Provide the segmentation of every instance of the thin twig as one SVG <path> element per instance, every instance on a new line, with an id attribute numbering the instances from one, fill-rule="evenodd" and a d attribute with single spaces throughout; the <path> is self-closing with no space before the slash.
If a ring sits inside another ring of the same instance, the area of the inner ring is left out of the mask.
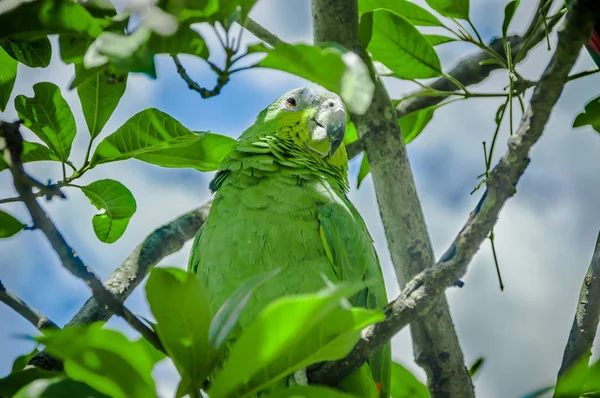
<path id="1" fill-rule="evenodd" d="M 591 350 L 596 334 L 600 320 L 600 233 L 599 233 L 590 265 L 583 280 L 572 326 L 566 347 L 564 353 L 562 363 L 558 373 L 559 383 L 560 385 L 560 377 L 574 366 L 583 363 L 588 364 L 591 354 Z M 575 390 L 575 379 L 570 377 L 569 381 L 571 390 Z M 583 384 L 584 380 L 582 378 L 579 382 L 579 389 Z"/>
<path id="2" fill-rule="evenodd" d="M 181 77 L 187 84 L 188 88 L 199 93 L 203 99 L 210 98 L 218 95 L 229 80 L 230 72 L 226 71 L 217 70 L 218 77 L 217 82 L 214 88 L 210 90 L 206 89 L 202 87 L 197 83 L 187 74 L 186 70 L 183 66 L 177 55 L 171 55 L 172 58 L 176 66 L 178 73 Z M 214 65 L 210 66 L 214 69 Z"/>
<path id="3" fill-rule="evenodd" d="M 19 129 L 20 123 L 12 123 L 0 122 L 0 136 L 6 140 L 6 150 L 9 151 L 11 161 L 9 167 L 12 175 L 15 188 L 32 217 L 34 228 L 42 231 L 58 255 L 64 267 L 75 276 L 83 280 L 89 287 L 94 295 L 113 312 L 120 316 L 159 350 L 164 350 L 156 334 L 121 303 L 114 296 L 110 291 L 105 288 L 99 278 L 86 266 L 78 255 L 69 245 L 37 201 L 32 189 L 34 180 L 24 171 L 21 161 L 22 145 L 23 140 Z"/>
<path id="4" fill-rule="evenodd" d="M 249 17 L 248 16 L 243 27 L 255 36 L 264 42 L 274 47 L 278 44 L 282 43 L 282 40 L 277 36 Z"/>
<path id="5" fill-rule="evenodd" d="M 29 306 L 13 293 L 5 288 L 1 280 L 0 282 L 0 301 L 4 303 L 28 321 L 38 329 L 43 332 L 45 330 L 58 328 L 58 326 L 48 318 Z"/>
<path id="6" fill-rule="evenodd" d="M 486 191 L 478 204 L 448 250 L 433 267 L 426 269 L 408 282 L 397 299 L 390 303 L 386 309 L 386 318 L 383 322 L 372 325 L 363 330 L 361 338 L 350 354 L 341 360 L 328 362 L 308 373 L 311 383 L 335 385 L 345 376 L 365 362 L 377 349 L 387 342 L 406 325 L 427 313 L 449 286 L 466 273 L 469 263 L 494 226 L 501 210 L 508 199 L 514 195 L 516 185 L 528 166 L 530 150 L 540 137 L 548 121 L 551 112 L 561 93 L 568 75 L 576 60 L 582 46 L 588 39 L 596 17 L 600 17 L 600 4 L 593 0 L 580 0 L 573 2 L 571 9 L 567 15 L 565 27 L 559 33 L 556 51 L 534 91 L 528 108 L 516 133 L 509 138 L 508 150 L 490 174 Z"/>

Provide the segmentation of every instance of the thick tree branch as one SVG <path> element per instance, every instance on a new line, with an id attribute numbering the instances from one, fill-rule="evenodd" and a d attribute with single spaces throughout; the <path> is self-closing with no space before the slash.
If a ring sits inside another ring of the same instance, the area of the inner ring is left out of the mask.
<path id="1" fill-rule="evenodd" d="M 599 233 L 590 265 L 583 281 L 581 289 L 574 319 L 560 369 L 558 373 L 558 379 L 574 366 L 583 362 L 587 365 L 591 354 L 591 350 L 596 334 L 600 320 L 600 233 Z M 582 378 L 580 386 L 583 385 L 584 380 Z M 574 383 L 574 379 L 570 379 L 570 383 Z"/>
<path id="2" fill-rule="evenodd" d="M 358 42 L 356 35 L 358 28 L 357 0 L 312 0 L 313 24 L 315 42 L 337 42 L 358 54 L 369 68 L 375 85 L 375 93 L 371 104 L 365 115 L 351 115 L 359 135 L 364 141 L 374 183 L 377 200 L 395 270 L 401 287 L 408 280 L 434 263 L 435 259 L 402 136 L 397 121 L 396 113 L 384 85 L 376 76 L 370 57 Z M 469 398 L 474 396 L 473 386 L 467 370 L 445 297 L 437 297 L 435 308 L 411 326 L 416 361 L 427 372 L 429 390 L 433 396 Z"/>
<path id="3" fill-rule="evenodd" d="M 5 288 L 1 280 L 0 282 L 0 301 L 4 303 L 36 327 L 38 330 L 43 331 L 47 329 L 58 328 L 56 324 L 46 317 L 29 306 L 13 293 Z"/>
<path id="4" fill-rule="evenodd" d="M 158 349 L 163 350 L 162 346 L 155 333 L 114 297 L 112 293 L 103 286 L 99 278 L 86 266 L 78 255 L 69 245 L 37 201 L 32 189 L 34 180 L 24 171 L 21 159 L 21 155 L 23 147 L 23 139 L 19 130 L 20 123 L 12 123 L 0 122 L 0 137 L 4 138 L 6 144 L 5 155 L 11 173 L 13 177 L 13 182 L 16 190 L 31 215 L 35 228 L 42 231 L 59 257 L 64 267 L 75 276 L 83 280 L 89 287 L 94 295 L 115 314 L 119 315 Z"/>
<path id="5" fill-rule="evenodd" d="M 489 77 L 491 72 L 503 68 L 497 64 L 479 64 L 483 61 L 491 58 L 488 52 L 481 50 L 458 63 L 448 74 L 466 87 L 480 83 Z M 545 38 L 546 32 L 544 26 L 537 23 L 539 10 L 550 0 L 540 0 L 538 7 L 529 27 L 524 35 L 507 37 L 511 47 L 511 54 L 514 60 L 521 50 L 523 59 L 530 50 Z M 440 103 L 448 97 L 442 96 L 416 96 L 400 102 L 396 107 L 397 119 L 408 114 Z M 428 86 L 430 89 L 451 92 L 456 90 L 456 85 L 446 78 L 439 78 Z M 364 144 L 361 139 L 347 146 L 347 152 L 350 159 L 354 157 L 364 150 Z M 490 48 L 505 58 L 504 38 L 500 37 L 493 40 L 490 44 Z M 551 31 L 563 16 L 559 14 L 548 20 L 548 30 Z M 424 89 L 416 92 L 423 93 L 428 91 Z"/>
<path id="6" fill-rule="evenodd" d="M 363 332 L 363 336 L 350 355 L 341 360 L 327 363 L 310 374 L 309 378 L 312 382 L 334 385 L 346 375 L 361 364 L 376 350 L 405 326 L 419 318 L 433 309 L 438 298 L 456 279 L 464 275 L 471 260 L 497 221 L 500 212 L 505 203 L 516 191 L 515 187 L 529 163 L 529 154 L 532 147 L 540 137 L 548 121 L 551 112 L 561 93 L 569 72 L 576 60 L 582 45 L 587 41 L 595 20 L 600 14 L 600 4 L 594 0 L 573 1 L 564 29 L 560 30 L 556 51 L 534 91 L 532 98 L 516 133 L 509 139 L 507 152 L 491 172 L 487 184 L 487 190 L 448 250 L 433 267 L 425 270 L 412 279 L 405 287 L 398 298 L 387 307 L 385 321 L 369 327 Z"/>
<path id="7" fill-rule="evenodd" d="M 123 302 L 143 280 L 150 270 L 165 257 L 180 250 L 187 241 L 193 239 L 206 220 L 209 212 L 212 201 L 208 201 L 204 205 L 173 220 L 150 233 L 146 238 L 105 281 L 104 285 L 115 297 L 118 301 Z M 87 324 L 99 321 L 107 321 L 113 314 L 93 295 L 66 325 Z M 47 370 L 62 370 L 62 363 L 43 351 L 30 361 L 30 364 Z"/>

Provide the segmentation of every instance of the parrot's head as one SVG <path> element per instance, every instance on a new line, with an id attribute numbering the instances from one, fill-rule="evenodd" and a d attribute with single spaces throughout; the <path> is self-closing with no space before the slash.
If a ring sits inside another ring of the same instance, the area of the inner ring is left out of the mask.
<path id="1" fill-rule="evenodd" d="M 308 151 L 316 154 L 322 158 L 333 158 L 343 142 L 346 128 L 346 121 L 347 115 L 345 107 L 339 96 L 320 87 L 311 87 L 309 88 L 298 88 L 287 92 L 270 105 L 264 112 L 265 119 L 269 124 L 274 123 L 277 127 L 278 135 L 286 135 L 286 138 L 293 141 Z"/>

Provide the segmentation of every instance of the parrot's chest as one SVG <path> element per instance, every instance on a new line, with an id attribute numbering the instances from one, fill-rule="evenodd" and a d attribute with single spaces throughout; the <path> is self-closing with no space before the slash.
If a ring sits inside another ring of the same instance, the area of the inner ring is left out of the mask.
<path id="1" fill-rule="evenodd" d="M 215 309 L 239 286 L 254 275 L 280 268 L 279 274 L 255 293 L 255 306 L 260 309 L 269 302 L 283 295 L 312 292 L 326 286 L 323 277 L 335 281 L 336 276 L 325 251 L 319 229 L 318 209 L 328 202 L 340 200 L 326 181 L 308 181 L 303 184 L 271 179 L 264 179 L 255 184 L 230 183 L 221 187 L 217 193 L 198 245 L 200 256 L 198 271 L 200 279 L 204 280 Z"/>

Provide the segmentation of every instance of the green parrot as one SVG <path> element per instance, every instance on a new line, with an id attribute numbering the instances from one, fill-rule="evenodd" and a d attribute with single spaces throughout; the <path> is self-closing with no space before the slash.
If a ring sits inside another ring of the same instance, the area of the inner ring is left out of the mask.
<path id="1" fill-rule="evenodd" d="M 298 88 L 283 95 L 259 114 L 255 123 L 241 134 L 232 150 L 223 161 L 209 187 L 215 194 L 207 221 L 194 241 L 188 269 L 196 274 L 205 285 L 214 313 L 240 285 L 257 274 L 281 268 L 280 272 L 255 291 L 240 317 L 238 332 L 248 325 L 265 306 L 281 296 L 316 292 L 326 286 L 323 275 L 331 282 L 374 280 L 378 282 L 348 300 L 352 305 L 372 309 L 385 307 L 387 300 L 383 277 L 372 239 L 360 214 L 348 199 L 347 154 L 343 144 L 347 117 L 345 106 L 338 96 L 321 88 Z M 364 366 L 347 377 L 339 386 L 343 390 L 364 397 L 389 397 L 390 385 L 391 347 L 388 343 Z"/>

